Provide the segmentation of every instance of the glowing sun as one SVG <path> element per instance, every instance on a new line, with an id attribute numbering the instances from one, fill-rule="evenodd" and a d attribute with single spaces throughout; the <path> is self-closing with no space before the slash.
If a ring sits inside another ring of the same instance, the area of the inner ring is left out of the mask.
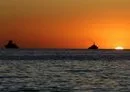
<path id="1" fill-rule="evenodd" d="M 118 50 L 123 50 L 124 48 L 120 46 L 119 46 L 114 49 Z"/>

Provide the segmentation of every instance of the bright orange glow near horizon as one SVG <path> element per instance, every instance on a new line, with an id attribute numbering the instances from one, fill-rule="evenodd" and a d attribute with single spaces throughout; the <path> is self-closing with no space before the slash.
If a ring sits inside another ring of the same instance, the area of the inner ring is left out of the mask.
<path id="1" fill-rule="evenodd" d="M 114 49 L 118 50 L 124 50 L 124 48 L 120 46 L 119 46 Z"/>
<path id="2" fill-rule="evenodd" d="M 115 47 L 120 46 L 121 46 L 125 49 L 130 49 L 130 41 L 129 43 L 130 35 L 129 37 L 130 31 L 130 14 L 129 9 L 130 11 L 130 5 L 129 7 L 130 1 L 128 0 L 75 0 L 36 0 L 9 0 L 8 2 L 5 0 L 4 1 L 0 1 L 0 8 L 1 6 L 0 13 L 0 46 L 3 47 L 3 46 L 8 40 L 12 40 L 16 43 L 22 48 L 87 48 L 95 42 L 101 49 L 115 49 Z"/>

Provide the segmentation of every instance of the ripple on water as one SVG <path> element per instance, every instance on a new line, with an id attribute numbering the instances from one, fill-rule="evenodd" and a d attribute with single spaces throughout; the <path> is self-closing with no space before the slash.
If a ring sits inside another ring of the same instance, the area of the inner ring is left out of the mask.
<path id="1" fill-rule="evenodd" d="M 14 60 L 10 61 L 6 60 L 0 60 L 0 91 L 3 92 L 31 92 L 82 92 L 129 92 L 130 90 L 130 69 L 129 64 L 130 66 L 130 61 L 125 61 L 127 60 L 121 61 L 110 61 L 112 62 L 106 61 L 93 61 L 85 60 L 81 61 L 75 60 L 24 60 L 18 61 Z"/>

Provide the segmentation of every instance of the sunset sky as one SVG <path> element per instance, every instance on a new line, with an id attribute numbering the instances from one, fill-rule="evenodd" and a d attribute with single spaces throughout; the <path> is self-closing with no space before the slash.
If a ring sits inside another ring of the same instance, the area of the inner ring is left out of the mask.
<path id="1" fill-rule="evenodd" d="M 106 49 L 110 48 L 114 48 L 118 46 L 122 46 L 126 49 L 130 48 L 130 0 L 1 0 L 0 3 L 0 44 L 1 48 L 4 44 L 6 44 L 9 39 L 13 40 L 22 48 L 86 48 L 93 44 L 94 41 L 100 48 L 104 48 Z"/>

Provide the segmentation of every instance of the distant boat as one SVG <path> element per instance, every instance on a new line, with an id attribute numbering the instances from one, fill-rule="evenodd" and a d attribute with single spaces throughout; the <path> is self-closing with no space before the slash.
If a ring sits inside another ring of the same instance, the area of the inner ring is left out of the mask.
<path id="1" fill-rule="evenodd" d="M 8 44 L 6 45 L 5 46 L 6 49 L 18 49 L 19 48 L 15 43 L 14 44 L 12 40 L 8 41 Z"/>
<path id="2" fill-rule="evenodd" d="M 95 42 L 93 45 L 88 48 L 89 49 L 98 49 L 98 47 L 99 46 L 95 45 Z"/>

